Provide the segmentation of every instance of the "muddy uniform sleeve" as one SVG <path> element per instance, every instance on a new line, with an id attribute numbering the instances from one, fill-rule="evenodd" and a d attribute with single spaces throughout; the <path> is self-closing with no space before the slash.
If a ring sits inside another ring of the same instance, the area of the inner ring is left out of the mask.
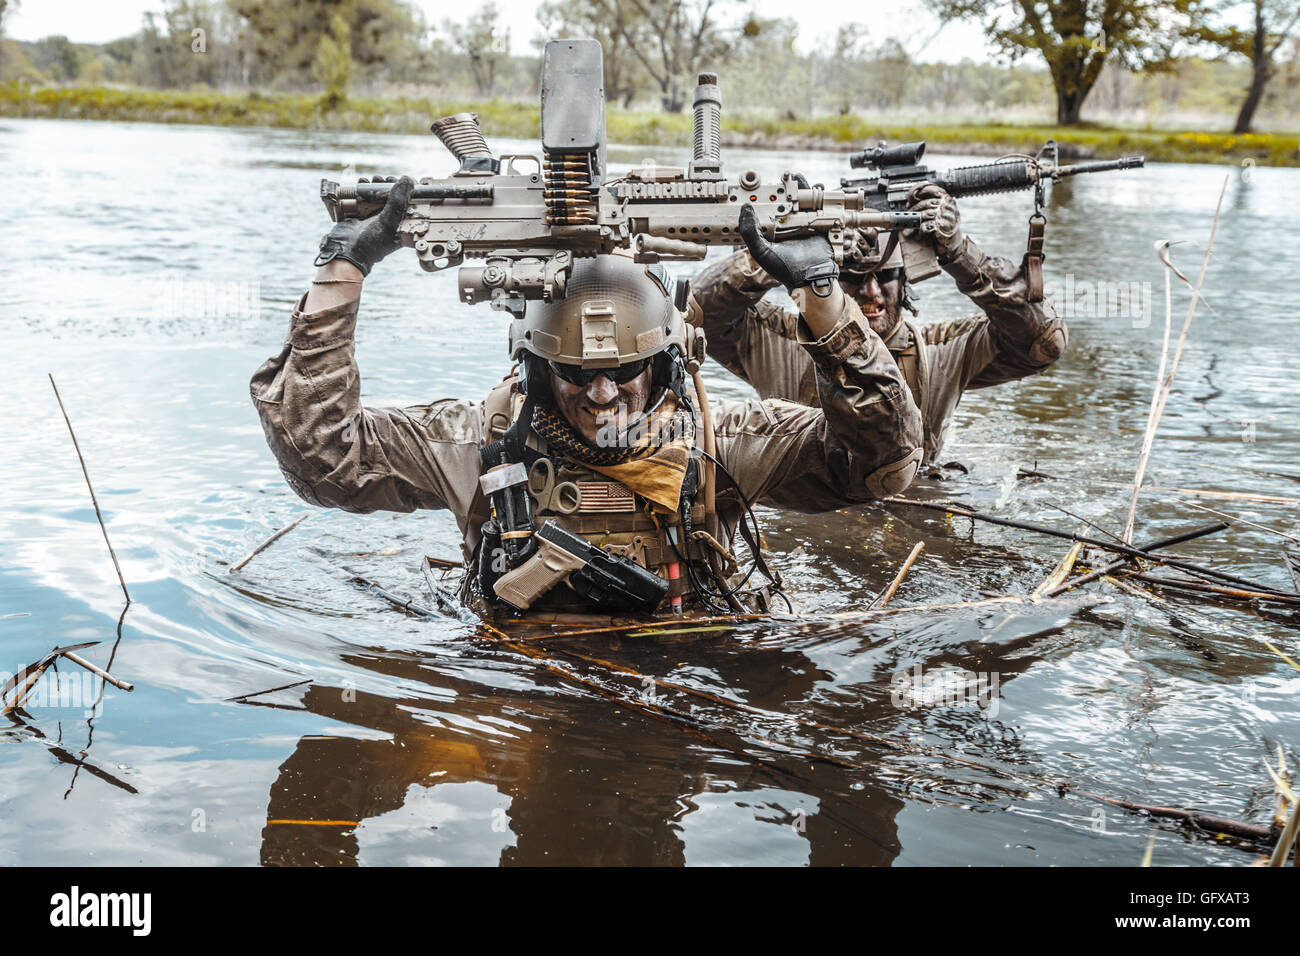
<path id="1" fill-rule="evenodd" d="M 816 378 L 808 352 L 797 340 L 798 312 L 763 300 L 764 294 L 780 285 L 754 262 L 747 250 L 743 249 L 706 267 L 692 282 L 692 308 L 697 309 L 706 337 L 708 355 L 753 386 L 764 399 L 781 399 L 808 404 L 815 401 L 817 392 Z"/>
<path id="2" fill-rule="evenodd" d="M 942 267 L 955 279 L 958 289 L 970 298 L 985 314 L 973 318 L 924 326 L 924 334 L 930 367 L 929 380 L 933 388 L 961 390 L 993 386 L 1018 379 L 1046 370 L 1064 351 L 1067 341 L 1067 328 L 1048 301 L 1030 302 L 1024 269 L 1004 258 L 986 256 L 968 236 L 962 252 Z"/>
<path id="3" fill-rule="evenodd" d="M 354 335 L 358 302 L 303 315 L 304 296 L 293 313 L 288 339 L 281 350 L 254 373 L 249 388 L 269 445 L 291 487 L 309 503 L 357 512 L 450 508 L 462 521 L 479 474 L 478 443 L 483 430 L 482 404 L 450 400 L 405 409 L 364 407 L 360 400 L 360 375 L 355 359 Z"/>
<path id="4" fill-rule="evenodd" d="M 897 493 L 911 483 L 922 456 L 922 426 L 920 413 L 895 364 L 879 337 L 867 328 L 856 305 L 846 296 L 844 311 L 836 328 L 816 342 L 801 319 L 797 339 L 814 365 L 820 409 L 781 400 L 720 403 L 714 411 L 720 457 L 750 501 L 802 512 L 821 512 Z"/>

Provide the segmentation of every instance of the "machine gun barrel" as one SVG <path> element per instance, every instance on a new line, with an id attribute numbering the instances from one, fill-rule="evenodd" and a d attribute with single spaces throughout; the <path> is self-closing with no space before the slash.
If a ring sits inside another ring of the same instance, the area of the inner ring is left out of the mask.
<path id="1" fill-rule="evenodd" d="M 919 217 L 903 208 L 873 205 L 863 189 L 806 188 L 792 172 L 767 179 L 754 169 L 730 177 L 723 172 L 721 141 L 721 98 L 715 73 L 699 73 L 694 100 L 693 156 L 685 169 L 647 163 L 612 177 L 605 161 L 605 122 L 600 45 L 594 40 L 574 40 L 548 42 L 543 58 L 540 156 L 492 154 L 472 112 L 437 119 L 432 128 L 460 166 L 446 178 L 421 177 L 396 231 L 400 243 L 415 250 L 421 267 L 430 272 L 462 266 L 458 292 L 465 303 L 485 302 L 521 315 L 526 300 L 553 301 L 561 296 L 575 260 L 628 249 L 639 262 L 703 258 L 709 246 L 740 246 L 739 221 L 742 208 L 751 205 L 763 234 L 775 240 L 811 235 L 825 235 L 837 259 L 843 254 L 845 229 L 899 230 L 919 226 Z M 343 184 L 322 181 L 321 198 L 334 222 L 377 214 L 391 193 L 392 182 Z M 925 144 L 874 150 L 877 160 L 919 159 Z M 465 259 L 485 260 L 482 266 L 465 266 Z"/>
<path id="2" fill-rule="evenodd" d="M 378 212 L 384 206 L 393 184 L 386 182 L 344 184 L 322 179 L 320 195 L 333 221 L 354 218 L 365 218 Z M 449 200 L 469 201 L 474 200 L 492 202 L 494 191 L 492 184 L 438 182 L 414 186 L 411 202 L 443 202 Z"/>
<path id="3" fill-rule="evenodd" d="M 1096 161 L 1057 167 L 1054 172 L 1053 178 L 1063 178 L 1076 175 L 1125 169 L 1142 168 L 1145 162 L 1145 156 L 1128 156 L 1108 161 Z"/>

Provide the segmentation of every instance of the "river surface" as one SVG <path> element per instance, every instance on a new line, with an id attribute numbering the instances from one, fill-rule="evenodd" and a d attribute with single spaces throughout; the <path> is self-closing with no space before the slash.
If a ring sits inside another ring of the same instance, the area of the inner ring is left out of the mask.
<path id="1" fill-rule="evenodd" d="M 265 444 L 246 386 L 252 371 L 278 348 L 328 222 L 317 196 L 319 179 L 383 173 L 447 174 L 452 163 L 433 138 L 11 119 L 0 123 L 0 175 L 12 200 L 3 238 L 0 528 L 0 671 L 15 672 L 58 645 L 98 640 L 83 655 L 135 686 L 103 693 L 66 662 L 65 683 L 0 721 L 0 864 L 888 864 L 1139 865 L 1149 845 L 1153 864 L 1246 865 L 1259 855 L 1054 790 L 1055 786 L 1266 823 L 1274 800 L 1265 763 L 1300 759 L 1300 683 L 1298 619 L 1283 606 L 1224 606 L 1166 589 L 1164 602 L 1095 584 L 1070 601 L 896 614 L 867 623 L 851 615 L 891 580 L 915 541 L 927 545 L 892 606 L 954 603 L 1032 591 L 1066 553 L 1065 541 L 909 508 L 869 506 L 812 518 L 760 509 L 759 519 L 806 621 L 770 621 L 658 638 L 600 635 L 549 640 L 530 656 L 459 623 L 410 618 L 348 580 L 349 571 L 421 600 L 420 555 L 459 556 L 456 526 L 447 513 L 355 515 L 321 510 L 234 575 L 228 567 L 309 507 L 287 488 Z M 1287 499 L 1273 502 L 1144 492 L 1135 540 L 1154 539 L 1215 521 L 1211 508 L 1299 537 L 1300 363 L 1294 289 L 1300 266 L 1299 170 L 1161 164 L 1057 187 L 1048 207 L 1046 276 L 1071 327 L 1069 352 L 1045 375 L 965 396 L 942 461 L 962 463 L 908 493 L 1099 536 L 1120 531 L 1160 353 L 1165 283 L 1152 243 L 1174 238 L 1176 262 L 1194 280 L 1225 176 L 1227 193 L 1199 308 L 1151 459 L 1149 484 Z M 504 316 L 457 304 L 453 272 L 426 276 L 406 249 L 377 267 L 364 292 L 358 350 L 368 405 L 483 396 L 507 368 Z M 1291 588 L 1279 535 L 1242 523 L 1179 547 L 1183 555 L 1280 588 Z M 1031 202 L 1025 195 L 964 200 L 963 225 L 990 253 L 1020 258 Z M 842 155 L 730 150 L 726 169 L 795 170 L 831 184 L 848 170 Z M 79 439 L 133 602 L 120 624 L 123 597 L 46 373 L 54 374 Z M 922 321 L 968 316 L 970 305 L 943 276 L 920 287 Z M 611 164 L 685 162 L 680 150 L 610 149 Z M 711 364 L 714 399 L 747 397 L 747 386 Z M 743 709 L 625 675 L 616 666 L 748 706 Z M 1174 282 L 1175 339 L 1189 300 Z M 501 152 L 536 152 L 534 143 L 492 141 Z M 1015 478 L 1033 464 L 1056 480 Z"/>

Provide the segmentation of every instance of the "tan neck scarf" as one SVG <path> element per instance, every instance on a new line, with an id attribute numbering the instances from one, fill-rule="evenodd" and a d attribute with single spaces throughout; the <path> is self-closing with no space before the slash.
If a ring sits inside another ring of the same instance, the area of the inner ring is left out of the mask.
<path id="1" fill-rule="evenodd" d="M 682 485 L 695 441 L 695 422 L 688 409 L 681 405 L 675 393 L 669 392 L 652 412 L 633 421 L 630 427 L 619 431 L 608 425 L 600 435 L 613 439 L 604 447 L 593 446 L 584 441 L 570 423 L 552 408 L 539 403 L 534 408 L 531 423 L 533 430 L 547 441 L 550 451 L 618 481 L 636 493 L 668 511 L 677 511 Z"/>

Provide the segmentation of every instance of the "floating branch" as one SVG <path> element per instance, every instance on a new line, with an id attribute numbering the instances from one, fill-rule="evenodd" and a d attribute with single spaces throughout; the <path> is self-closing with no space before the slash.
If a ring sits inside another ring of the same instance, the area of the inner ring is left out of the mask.
<path id="1" fill-rule="evenodd" d="M 1226 588 L 1195 581 L 1168 578 L 1141 573 L 1130 575 L 1130 577 L 1154 585 L 1254 601 L 1272 601 L 1292 606 L 1300 607 L 1300 595 L 1289 596 L 1267 592 L 1252 591 Z"/>
<path id="2" fill-rule="evenodd" d="M 1225 521 L 1210 525 L 1177 535 L 1159 539 L 1144 546 L 1140 550 L 1147 552 L 1155 551 L 1197 538 L 1222 531 L 1229 526 Z M 1108 564 L 1102 568 L 1063 583 L 1046 592 L 1045 597 L 1054 597 L 1067 590 L 1098 579 L 1124 566 L 1134 559 L 1134 556 L 1126 556 Z M 1161 557 L 1154 557 L 1155 561 L 1163 561 Z"/>
<path id="3" fill-rule="evenodd" d="M 1217 816 L 1187 809 L 1143 804 L 1103 796 L 1076 789 L 1065 783 L 1059 788 L 1062 797 L 1067 793 L 1135 812 L 1145 813 L 1153 817 L 1178 820 L 1197 830 L 1214 835 L 1223 835 L 1250 842 L 1262 846 L 1272 846 L 1279 834 L 1275 828 Z"/>
<path id="4" fill-rule="evenodd" d="M 300 681 L 238 696 L 225 699 L 228 702 L 241 702 L 253 697 L 260 696 L 291 688 L 313 683 L 312 678 Z"/>
<path id="5" fill-rule="evenodd" d="M 387 590 L 376 583 L 362 576 L 350 572 L 350 581 L 371 591 L 398 609 L 410 614 L 428 619 L 441 619 L 445 616 L 426 607 Z"/>
<path id="6" fill-rule="evenodd" d="M 0 714 L 7 714 L 20 707 L 36 683 L 46 670 L 62 657 L 85 668 L 115 686 L 129 692 L 133 690 L 133 685 L 128 682 L 120 680 L 109 673 L 86 661 L 74 652 L 97 645 L 99 641 L 94 641 L 62 647 L 56 647 L 39 660 L 19 671 L 10 678 L 0 690 L 0 702 L 13 689 L 21 683 L 12 702 L 0 709 Z"/>
<path id="7" fill-rule="evenodd" d="M 301 515 L 290 523 L 273 534 L 235 565 L 229 568 L 229 573 L 235 573 L 241 570 L 251 559 L 259 554 L 283 536 L 295 528 L 305 520 L 312 516 L 313 512 L 308 512 Z"/>

